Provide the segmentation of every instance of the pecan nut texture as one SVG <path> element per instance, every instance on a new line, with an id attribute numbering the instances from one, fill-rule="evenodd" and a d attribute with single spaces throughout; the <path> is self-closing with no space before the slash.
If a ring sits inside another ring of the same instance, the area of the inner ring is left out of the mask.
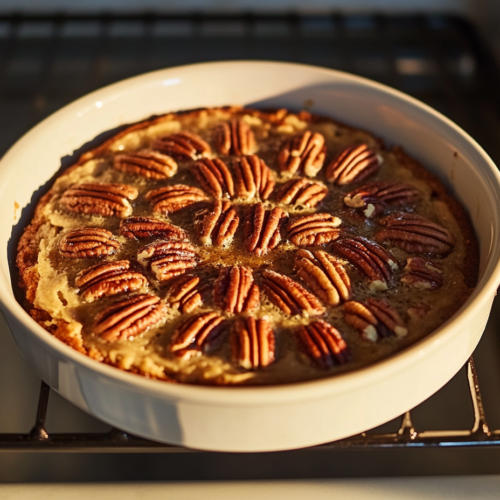
<path id="1" fill-rule="evenodd" d="M 198 352 L 208 352 L 215 347 L 226 325 L 223 317 L 214 312 L 207 312 L 196 315 L 190 318 L 179 326 L 174 333 L 170 347 L 171 352 L 180 357 L 188 357 Z"/>
<path id="2" fill-rule="evenodd" d="M 240 218 L 236 210 L 229 201 L 216 200 L 211 208 L 205 208 L 196 213 L 195 220 L 195 226 L 198 232 L 201 243 L 206 246 L 212 246 L 210 245 L 225 247 L 229 246 L 239 225 Z"/>
<path id="3" fill-rule="evenodd" d="M 249 268 L 242 266 L 235 266 L 231 268 L 221 268 L 219 276 L 214 285 L 214 304 L 224 311 L 232 314 L 246 312 L 256 309 L 260 306 L 260 294 L 259 287 L 255 284 L 252 272 Z"/>
<path id="4" fill-rule="evenodd" d="M 337 239 L 341 233 L 341 229 L 336 228 L 342 223 L 341 219 L 330 214 L 326 213 L 314 213 L 314 214 L 297 217 L 290 220 L 286 227 L 288 235 L 288 239 L 294 244 L 301 247 L 323 245 Z"/>
<path id="5" fill-rule="evenodd" d="M 180 242 L 156 241 L 145 246 L 138 250 L 137 259 L 140 264 L 145 267 L 150 267 L 155 276 L 158 281 L 166 281 L 172 278 L 183 274 L 197 266 L 197 254 L 194 247 L 190 243 Z"/>
<path id="6" fill-rule="evenodd" d="M 234 181 L 231 173 L 225 162 L 217 158 L 211 159 L 205 158 L 195 162 L 192 167 L 192 170 L 196 178 L 204 190 L 206 191 L 216 198 L 221 198 L 224 196 L 234 197 Z"/>
<path id="7" fill-rule="evenodd" d="M 338 330 L 330 324 L 322 320 L 316 320 L 308 325 L 300 327 L 297 331 L 297 336 L 302 347 L 307 356 L 317 365 L 321 368 L 328 369 L 336 365 L 345 364 L 351 360 L 351 354 L 347 344 Z"/>
<path id="8" fill-rule="evenodd" d="M 351 263 L 360 269 L 369 278 L 370 282 L 369 288 L 372 290 L 387 290 L 392 271 L 397 270 L 399 266 L 392 256 L 381 246 L 362 237 L 354 237 L 352 238 L 342 238 L 335 241 L 332 247 L 335 251 L 344 257 Z"/>
<path id="9" fill-rule="evenodd" d="M 115 253 L 120 247 L 120 243 L 113 238 L 113 234 L 108 230 L 101 228 L 86 227 L 72 230 L 69 231 L 62 236 L 58 243 L 58 247 L 60 254 L 66 258 L 90 258 L 107 256 Z"/>
<path id="10" fill-rule="evenodd" d="M 274 189 L 275 183 L 272 172 L 263 160 L 254 155 L 236 157 L 233 162 L 233 167 L 235 179 L 235 185 L 236 197 L 242 199 L 250 199 L 259 198 L 263 201 L 267 200 Z"/>
<path id="11" fill-rule="evenodd" d="M 281 239 L 280 227 L 286 220 L 289 215 L 278 206 L 267 211 L 262 203 L 258 203 L 250 208 L 245 221 L 244 231 L 245 233 L 245 246 L 248 251 L 258 256 L 266 255 L 268 251 L 277 247 Z"/>
<path id="12" fill-rule="evenodd" d="M 324 135 L 307 130 L 302 133 L 297 135 L 284 143 L 278 155 L 278 163 L 282 174 L 289 176 L 295 175 L 296 173 L 301 172 L 308 176 L 313 177 L 320 171 L 323 166 L 326 154 L 326 148 Z"/>
<path id="13" fill-rule="evenodd" d="M 131 269 L 131 263 L 127 260 L 122 260 L 95 265 L 82 271 L 77 274 L 75 284 L 82 294 L 83 298 L 88 302 L 92 302 L 97 299 L 125 292 L 130 292 L 139 290 L 148 285 L 148 281 L 142 274 Z"/>
<path id="14" fill-rule="evenodd" d="M 208 200 L 208 196 L 200 189 L 190 186 L 178 184 L 176 185 L 168 186 L 149 191 L 146 195 L 146 200 L 147 200 L 154 204 L 153 208 L 153 212 L 165 215 L 172 213 L 198 202 Z"/>
<path id="15" fill-rule="evenodd" d="M 99 183 L 85 183 L 74 185 L 65 191 L 61 197 L 60 204 L 67 210 L 81 214 L 88 215 L 101 215 L 107 217 L 114 216 L 122 218 L 126 217 L 132 214 L 133 209 L 130 201 L 136 199 L 138 195 L 138 191 L 134 187 L 123 184 L 113 183 Z"/>
<path id="16" fill-rule="evenodd" d="M 220 154 L 227 155 L 248 155 L 252 153 L 255 148 L 255 136 L 250 126 L 242 120 L 231 120 L 229 123 L 227 122 L 222 123 L 214 129 L 213 140 L 217 150 Z"/>
<path id="17" fill-rule="evenodd" d="M 362 208 L 363 214 L 368 218 L 384 213 L 387 205 L 408 207 L 415 203 L 420 198 L 420 194 L 418 190 L 412 186 L 398 182 L 374 182 L 365 185 L 345 195 L 344 202 L 347 206 L 354 208 Z"/>
<path id="18" fill-rule="evenodd" d="M 347 323 L 359 331 L 362 337 L 366 340 L 374 342 L 381 338 L 387 337 L 393 335 L 397 337 L 403 337 L 407 335 L 408 331 L 404 322 L 394 308 L 390 304 L 383 300 L 377 300 L 369 297 L 364 303 L 353 301 L 347 302 L 344 307 L 344 318 Z"/>
<path id="19" fill-rule="evenodd" d="M 211 146 L 197 134 L 187 131 L 177 132 L 157 139 L 153 143 L 152 148 L 179 160 L 196 160 L 200 158 L 209 156 L 211 153 Z"/>
<path id="20" fill-rule="evenodd" d="M 295 266 L 298 275 L 311 289 L 318 298 L 324 303 L 331 306 L 337 306 L 343 301 L 347 301 L 351 299 L 351 281 L 344 267 L 336 258 L 324 251 L 320 250 L 312 252 L 302 249 L 297 252 L 295 260 Z"/>
<path id="21" fill-rule="evenodd" d="M 326 177 L 327 181 L 339 185 L 345 185 L 361 181 L 378 171 L 382 162 L 375 152 L 369 148 L 365 143 L 361 145 L 348 147 L 329 163 L 326 169 Z"/>
<path id="22" fill-rule="evenodd" d="M 409 253 L 443 255 L 450 252 L 455 242 L 454 238 L 446 228 L 417 214 L 399 213 L 388 215 L 379 222 L 387 227 L 375 235 L 375 239 L 380 242 L 388 242 Z"/>
<path id="23" fill-rule="evenodd" d="M 120 226 L 119 231 L 121 235 L 128 238 L 137 240 L 154 237 L 171 241 L 176 240 L 183 240 L 187 238 L 187 233 L 182 229 L 170 223 L 157 219 L 149 217 L 129 217 L 120 221 Z"/>
<path id="24" fill-rule="evenodd" d="M 204 295 L 208 290 L 208 285 L 202 285 L 200 277 L 189 275 L 184 275 L 176 279 L 167 294 L 166 299 L 167 303 L 173 308 L 178 310 L 183 313 L 189 313 L 199 307 L 203 304 Z"/>
<path id="25" fill-rule="evenodd" d="M 167 307 L 157 296 L 149 294 L 140 294 L 114 303 L 102 311 L 96 316 L 94 324 L 94 332 L 107 341 L 119 341 L 132 338 L 144 332 L 161 321 L 165 316 L 167 311 Z"/>
<path id="26" fill-rule="evenodd" d="M 173 158 L 150 149 L 144 149 L 135 153 L 123 154 L 117 154 L 114 158 L 114 168 L 126 172 L 150 179 L 156 180 L 160 180 L 169 178 L 176 174 L 177 170 L 177 164 Z"/>
<path id="27" fill-rule="evenodd" d="M 232 348 L 234 361 L 246 370 L 254 370 L 264 368 L 274 362 L 275 358 L 275 338 L 274 333 L 269 323 L 266 319 L 257 319 L 249 317 L 244 319 L 240 319 L 235 322 L 234 329 L 232 335 Z"/>
<path id="28" fill-rule="evenodd" d="M 429 260 L 425 260 L 419 257 L 409 257 L 407 260 L 407 264 L 404 269 L 406 273 L 401 277 L 400 281 L 407 286 L 410 287 L 427 290 L 435 290 L 441 288 L 443 284 L 443 271 L 439 265 Z"/>
<path id="29" fill-rule="evenodd" d="M 325 198 L 328 193 L 327 187 L 317 181 L 313 181 L 305 178 L 298 178 L 296 179 L 292 179 L 281 186 L 276 193 L 275 198 L 278 203 L 289 205 L 293 205 L 295 207 L 301 206 L 309 208 L 314 208 L 321 201 Z"/>
<path id="30" fill-rule="evenodd" d="M 301 314 L 305 316 L 316 316 L 324 314 L 325 310 L 323 306 L 316 296 L 305 289 L 302 285 L 290 278 L 270 270 L 263 271 L 263 280 L 262 285 L 266 294 L 271 302 L 285 313 L 291 315 Z"/>

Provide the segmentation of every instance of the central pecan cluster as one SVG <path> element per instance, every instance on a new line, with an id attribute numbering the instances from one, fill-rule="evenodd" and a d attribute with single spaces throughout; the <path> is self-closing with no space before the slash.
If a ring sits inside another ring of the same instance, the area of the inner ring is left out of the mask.
<path id="1" fill-rule="evenodd" d="M 412 185 L 389 181 L 358 184 L 379 171 L 383 163 L 381 155 L 364 144 L 354 144 L 340 151 L 330 152 L 323 134 L 308 129 L 284 140 L 276 157 L 276 171 L 258 156 L 259 144 L 250 125 L 243 120 L 234 119 L 215 126 L 211 142 L 188 130 L 155 139 L 148 149 L 114 155 L 112 168 L 155 184 L 140 197 L 151 211 L 134 215 L 133 201 L 140 195 L 137 189 L 127 184 L 93 182 L 73 185 L 60 196 L 60 208 L 86 216 L 120 217 L 119 234 L 88 225 L 62 233 L 58 246 L 61 256 L 70 259 L 105 258 L 105 262 L 87 267 L 76 276 L 75 288 L 88 303 L 126 293 L 130 294 L 103 307 L 95 319 L 94 332 L 106 341 L 128 340 L 165 320 L 169 307 L 185 315 L 173 334 L 167 348 L 171 356 L 184 357 L 213 352 L 224 340 L 226 330 L 232 330 L 230 344 L 233 364 L 245 370 L 264 369 L 279 359 L 275 347 L 280 344 L 275 332 L 280 317 L 302 315 L 301 325 L 295 328 L 296 345 L 310 362 L 324 369 L 348 362 L 352 356 L 342 331 L 351 328 L 363 339 L 373 342 L 385 337 L 404 337 L 408 331 L 404 319 L 388 299 L 370 297 L 390 289 L 398 280 L 404 286 L 433 291 L 444 285 L 442 267 L 430 257 L 447 255 L 455 244 L 452 234 L 438 223 L 404 210 L 415 208 L 421 193 Z M 219 274 L 214 280 L 202 257 L 212 250 L 246 254 L 256 261 L 279 249 L 294 266 L 291 273 L 218 260 Z M 318 208 L 327 196 L 338 196 L 348 214 L 377 228 L 371 237 L 358 235 L 338 215 Z M 189 228 L 172 224 L 170 215 L 193 206 L 197 209 Z M 191 173 L 198 186 L 163 182 L 181 171 Z M 141 241 L 134 258 L 120 256 L 123 241 Z M 405 268 L 391 252 L 395 247 L 409 254 Z M 329 319 L 337 308 L 343 311 L 343 323 L 335 325 Z M 342 186 L 359 184 L 348 194 Z M 325 182 L 312 179 L 323 174 Z M 267 313 L 273 306 L 279 315 Z M 243 240 L 234 248 L 236 236 Z M 119 260 L 109 259 L 118 252 Z M 297 216 L 298 208 L 307 212 Z"/>

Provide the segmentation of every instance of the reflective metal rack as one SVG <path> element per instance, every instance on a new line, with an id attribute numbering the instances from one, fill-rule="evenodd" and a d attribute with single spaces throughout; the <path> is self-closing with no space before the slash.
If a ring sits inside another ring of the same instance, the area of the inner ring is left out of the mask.
<path id="1" fill-rule="evenodd" d="M 251 59 L 283 60 L 323 66 L 348 71 L 391 85 L 433 106 L 463 127 L 500 163 L 500 75 L 495 61 L 473 27 L 461 18 L 431 15 L 397 17 L 377 15 L 349 16 L 335 15 L 173 15 L 148 13 L 141 15 L 22 15 L 0 16 L 0 153 L 4 151 L 29 128 L 59 107 L 101 86 L 154 69 L 209 60 Z M 55 394 L 42 382 L 38 401 L 17 412 L 31 412 L 34 421 L 30 432 L 13 432 L 0 428 L 0 481 L 91 481 L 221 479 L 263 479 L 482 473 L 500 473 L 500 430 L 489 430 L 486 414 L 493 429 L 500 429 L 500 396 L 496 386 L 500 378 L 499 305 L 495 306 L 483 340 L 465 367 L 447 386 L 410 413 L 373 431 L 322 446 L 286 452 L 245 454 L 203 452 L 155 443 L 114 429 L 97 432 L 62 432 L 48 428 L 46 420 Z M 3 399 L 0 379 L 0 417 L 12 411 L 17 401 Z M 0 372 L 7 355 L 0 350 Z M 0 345 L 8 332 L 0 330 Z"/>

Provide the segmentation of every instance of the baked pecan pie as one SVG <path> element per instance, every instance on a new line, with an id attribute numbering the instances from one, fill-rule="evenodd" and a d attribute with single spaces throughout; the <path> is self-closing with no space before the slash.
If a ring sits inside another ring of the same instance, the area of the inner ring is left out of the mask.
<path id="1" fill-rule="evenodd" d="M 82 156 L 59 176 L 37 207 L 35 215 L 19 242 L 17 260 L 27 310 L 49 333 L 91 358 L 133 373 L 170 382 L 218 385 L 252 385 L 292 383 L 330 376 L 377 362 L 422 339 L 452 316 L 470 295 L 477 275 L 477 245 L 467 214 L 435 177 L 398 147 L 388 148 L 372 134 L 308 112 L 260 111 L 236 106 L 172 113 L 134 124 Z"/>

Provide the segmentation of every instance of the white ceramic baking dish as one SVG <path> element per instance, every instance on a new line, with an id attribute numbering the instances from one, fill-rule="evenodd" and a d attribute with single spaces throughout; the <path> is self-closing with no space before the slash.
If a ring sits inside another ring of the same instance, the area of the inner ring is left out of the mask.
<path id="1" fill-rule="evenodd" d="M 401 93 L 371 81 L 340 72 L 302 65 L 267 62 L 220 62 L 179 67 L 153 72 L 109 86 L 84 97 L 60 110 L 35 127 L 15 144 L 0 162 L 0 241 L 0 292 L 1 306 L 21 352 L 45 381 L 60 394 L 82 409 L 123 430 L 152 439 L 201 449 L 225 451 L 266 451 L 298 448 L 342 438 L 368 429 L 391 419 L 414 407 L 443 386 L 460 368 L 474 349 L 484 329 L 500 278 L 499 206 L 500 178 L 495 166 L 478 144 L 449 120 L 425 105 Z M 19 222 L 20 210 L 39 200 L 33 196 L 59 168 L 62 159 L 102 132 L 158 114 L 177 110 L 233 104 L 310 110 L 371 131 L 385 139 L 388 144 L 399 144 L 436 174 L 468 209 L 480 243 L 480 279 L 476 290 L 461 310 L 437 331 L 405 351 L 365 369 L 327 379 L 283 386 L 255 388 L 202 387 L 172 384 L 150 380 L 95 362 L 60 342 L 33 321 L 14 298 L 11 283 L 11 273 L 17 240 L 26 220 Z"/>

